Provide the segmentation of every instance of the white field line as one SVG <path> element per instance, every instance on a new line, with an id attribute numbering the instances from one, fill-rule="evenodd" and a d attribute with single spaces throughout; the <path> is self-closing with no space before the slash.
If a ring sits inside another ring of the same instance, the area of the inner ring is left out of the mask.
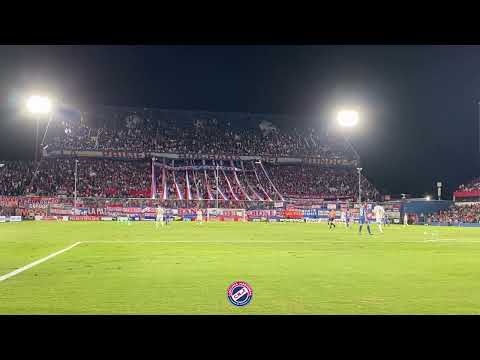
<path id="1" fill-rule="evenodd" d="M 2 276 L 0 276 L 0 282 L 7 280 L 7 279 L 27 270 L 48 260 L 69 250 L 82 243 L 83 242 L 77 242 L 72 245 L 68 247 L 56 252 L 36 261 L 26 265 L 20 268 Z"/>
<path id="2" fill-rule="evenodd" d="M 370 242 L 374 239 L 365 241 L 362 237 L 357 239 L 349 240 L 333 240 L 326 243 L 322 241 L 322 239 L 312 241 L 278 240 L 269 241 L 255 240 L 111 240 L 113 241 L 105 240 L 99 240 L 83 241 L 82 243 L 86 244 L 90 243 L 95 244 L 123 244 L 136 243 L 140 244 L 145 243 L 158 243 L 156 244 L 164 243 L 168 244 L 183 243 L 194 244 L 198 243 L 213 244 L 229 244 L 233 243 L 238 244 L 270 244 L 274 245 L 279 243 L 298 244 L 316 244 L 333 245 L 337 243 L 349 243 L 347 244 Z M 386 240 L 374 243 L 378 244 L 398 243 L 407 244 L 421 243 L 435 241 L 445 242 L 480 243 L 480 240 L 443 239 L 439 239 L 437 240 L 412 240 L 408 241 L 396 240 Z"/>

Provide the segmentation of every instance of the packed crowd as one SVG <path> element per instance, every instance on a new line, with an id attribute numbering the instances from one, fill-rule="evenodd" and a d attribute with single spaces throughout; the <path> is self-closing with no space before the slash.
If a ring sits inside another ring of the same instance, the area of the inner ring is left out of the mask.
<path id="1" fill-rule="evenodd" d="M 480 190 L 480 177 L 478 177 L 474 179 L 465 184 L 460 185 L 457 191 L 471 191 Z"/>
<path id="2" fill-rule="evenodd" d="M 25 161 L 0 161 L 3 165 L 0 169 L 0 195 L 7 195 L 16 196 L 25 194 L 34 170 L 33 162 Z"/>
<path id="3" fill-rule="evenodd" d="M 111 160 L 98 160 L 80 159 L 77 168 L 77 195 L 85 197 L 141 197 L 149 194 L 149 167 L 147 163 L 117 161 Z M 43 159 L 37 167 L 31 162 L 6 162 L 5 166 L 0 169 L 0 194 L 5 195 L 24 195 L 28 194 L 47 195 L 73 196 L 75 187 L 75 159 Z"/>
<path id="4" fill-rule="evenodd" d="M 358 174 L 354 168 L 332 168 L 320 167 L 312 165 L 296 166 L 272 166 L 267 169 L 278 184 L 277 189 L 286 196 L 300 197 L 305 196 L 310 198 L 337 197 L 358 197 Z M 380 194 L 370 182 L 363 175 L 361 179 L 362 196 L 368 199 L 377 199 Z"/>
<path id="5" fill-rule="evenodd" d="M 290 197 L 331 198 L 356 197 L 358 189 L 358 177 L 354 168 L 324 167 L 309 165 L 265 165 L 252 162 L 231 162 L 230 168 L 221 169 L 217 172 L 211 168 L 206 169 L 197 167 L 178 170 L 155 168 L 156 195 L 161 198 L 184 200 L 216 200 L 218 183 L 218 200 L 223 201 L 279 201 Z M 146 161 L 129 161 L 80 158 L 77 167 L 77 193 L 78 197 L 136 198 L 151 198 L 151 164 Z M 75 160 L 72 158 L 44 159 L 36 166 L 30 162 L 6 162 L 4 167 L 0 168 L 0 195 L 23 195 L 27 194 L 46 195 L 73 196 L 75 188 Z M 366 178 L 362 178 L 362 195 L 373 200 L 379 194 Z M 183 166 L 194 163 L 179 162 L 173 166 Z M 231 165 L 238 169 L 233 172 Z"/>
<path id="6" fill-rule="evenodd" d="M 473 204 L 469 205 L 454 205 L 447 209 L 438 213 L 429 215 L 427 219 L 431 222 L 436 222 L 453 224 L 464 223 L 480 223 L 480 204 Z"/>
<path id="7" fill-rule="evenodd" d="M 156 120 L 136 117 L 134 121 L 130 120 L 118 121 L 113 125 L 109 123 L 97 125 L 89 124 L 85 121 L 60 121 L 52 125 L 48 142 L 49 150 L 83 150 L 128 151 L 139 152 L 152 151 L 166 153 L 203 154 L 250 155 L 283 156 L 311 156 L 335 159 L 351 159 L 355 156 L 343 140 L 315 132 L 311 129 L 295 129 L 287 132 L 272 125 L 267 128 L 259 125 L 254 127 L 232 128 L 230 124 L 215 120 L 207 121 L 196 121 L 193 117 L 189 123 L 178 123 L 173 120 Z"/>

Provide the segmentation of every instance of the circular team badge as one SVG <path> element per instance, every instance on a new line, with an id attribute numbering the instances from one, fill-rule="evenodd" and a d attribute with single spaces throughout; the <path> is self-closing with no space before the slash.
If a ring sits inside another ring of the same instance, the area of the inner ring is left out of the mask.
<path id="1" fill-rule="evenodd" d="M 247 283 L 243 281 L 238 281 L 233 283 L 228 287 L 227 291 L 227 295 L 228 299 L 231 304 L 239 307 L 248 305 L 251 301 L 253 296 L 253 291 L 251 286 Z"/>

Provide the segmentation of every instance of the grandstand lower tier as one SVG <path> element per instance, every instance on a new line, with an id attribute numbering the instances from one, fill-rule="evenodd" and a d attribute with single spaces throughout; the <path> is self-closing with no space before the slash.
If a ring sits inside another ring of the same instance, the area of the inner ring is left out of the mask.
<path id="1" fill-rule="evenodd" d="M 5 166 L 0 169 L 0 195 L 20 196 L 25 195 L 58 196 L 72 197 L 76 193 L 78 197 L 121 198 L 158 198 L 165 201 L 204 201 L 237 202 L 236 207 L 242 202 L 266 202 L 283 201 L 289 198 L 305 201 L 311 199 L 355 199 L 358 194 L 358 176 L 355 168 L 344 166 L 324 166 L 304 164 L 294 165 L 276 165 L 253 161 L 178 160 L 130 161 L 84 158 L 77 161 L 77 176 L 75 176 L 75 158 L 62 158 L 52 159 L 44 158 L 37 165 L 30 162 L 4 162 Z M 362 197 L 372 200 L 378 199 L 379 193 L 366 178 L 362 176 Z"/>

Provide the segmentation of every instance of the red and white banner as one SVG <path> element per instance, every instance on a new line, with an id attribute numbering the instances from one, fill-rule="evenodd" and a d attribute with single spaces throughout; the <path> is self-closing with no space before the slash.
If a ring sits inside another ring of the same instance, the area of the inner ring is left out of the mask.
<path id="1" fill-rule="evenodd" d="M 101 217 L 99 216 L 79 216 L 75 215 L 77 216 L 70 216 L 70 220 L 73 221 L 100 221 L 101 219 Z"/>
<path id="2" fill-rule="evenodd" d="M 454 192 L 455 199 L 456 198 L 475 197 L 480 197 L 480 190 L 474 190 L 470 191 L 458 191 Z"/>
<path id="3" fill-rule="evenodd" d="M 18 198 L 13 196 L 0 196 L 0 207 L 17 207 L 18 205 Z"/>

